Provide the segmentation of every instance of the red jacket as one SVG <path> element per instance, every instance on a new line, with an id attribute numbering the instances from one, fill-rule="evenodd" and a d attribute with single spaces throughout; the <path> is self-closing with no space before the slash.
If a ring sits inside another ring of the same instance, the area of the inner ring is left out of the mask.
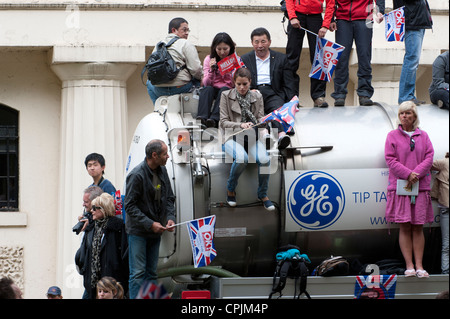
<path id="1" fill-rule="evenodd" d="M 286 0 L 286 7 L 288 12 L 289 20 L 297 18 L 296 13 L 297 12 L 304 14 L 321 14 L 323 11 L 323 4 L 324 0 Z M 322 27 L 329 28 L 330 23 L 332 19 L 335 7 L 335 0 L 326 0 L 326 8 L 324 17 Z"/>
<path id="2" fill-rule="evenodd" d="M 350 21 L 353 20 L 364 20 L 368 18 L 372 14 L 373 6 L 374 2 L 378 4 L 380 8 L 380 12 L 384 13 L 385 0 L 376 0 L 378 1 L 370 0 L 336 0 L 336 19 L 341 19 Z"/>

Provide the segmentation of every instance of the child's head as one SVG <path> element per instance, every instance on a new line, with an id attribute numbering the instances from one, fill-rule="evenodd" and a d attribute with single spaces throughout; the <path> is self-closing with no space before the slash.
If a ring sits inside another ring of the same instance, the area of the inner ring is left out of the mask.
<path id="1" fill-rule="evenodd" d="M 105 276 L 100 279 L 97 284 L 97 299 L 123 299 L 124 291 L 122 285 L 115 280 L 115 279 L 111 277 Z"/>
<path id="2" fill-rule="evenodd" d="M 84 162 L 89 174 L 93 177 L 94 177 L 99 174 L 103 175 L 104 173 L 105 165 L 105 161 L 104 157 L 100 154 L 96 153 L 91 153 L 85 158 L 85 162 Z"/>

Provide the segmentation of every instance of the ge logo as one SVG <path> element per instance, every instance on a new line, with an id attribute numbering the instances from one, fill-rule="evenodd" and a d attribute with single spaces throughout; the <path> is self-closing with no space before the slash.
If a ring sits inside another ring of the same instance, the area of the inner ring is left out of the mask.
<path id="1" fill-rule="evenodd" d="M 301 175 L 295 179 L 288 190 L 287 199 L 287 208 L 291 216 L 297 224 L 306 229 L 313 230 L 320 230 L 328 227 L 335 223 L 340 217 L 344 209 L 345 203 L 345 197 L 343 189 L 337 180 L 329 174 L 318 171 L 311 171 Z"/>

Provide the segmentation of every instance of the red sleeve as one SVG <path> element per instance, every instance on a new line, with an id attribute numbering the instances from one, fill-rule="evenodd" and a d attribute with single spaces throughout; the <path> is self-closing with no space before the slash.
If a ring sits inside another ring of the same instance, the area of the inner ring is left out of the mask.
<path id="1" fill-rule="evenodd" d="M 335 0 L 326 0 L 326 6 L 322 27 L 329 29 L 330 24 L 332 20 L 335 9 Z"/>

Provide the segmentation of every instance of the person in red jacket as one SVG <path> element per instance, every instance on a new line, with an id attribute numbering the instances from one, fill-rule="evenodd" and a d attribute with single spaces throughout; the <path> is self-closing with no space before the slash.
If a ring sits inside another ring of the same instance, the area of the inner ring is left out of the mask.
<path id="1" fill-rule="evenodd" d="M 324 37 L 330 26 L 334 11 L 335 4 L 335 0 L 325 0 L 326 6 L 324 18 L 322 18 L 323 6 L 324 0 L 286 0 L 286 6 L 289 19 L 289 24 L 287 29 L 288 33 L 288 40 L 286 48 L 286 53 L 289 65 L 293 73 L 298 97 L 299 81 L 299 77 L 297 73 L 305 34 L 305 29 L 315 33 L 320 37 Z M 310 78 L 311 88 L 310 93 L 316 107 L 327 107 L 328 105 L 325 100 L 326 90 L 326 81 Z M 316 36 L 310 33 L 307 34 L 308 40 L 311 64 L 314 59 L 316 43 Z"/>
<path id="2" fill-rule="evenodd" d="M 334 73 L 334 91 L 331 95 L 335 100 L 335 106 L 344 106 L 346 96 L 348 92 L 347 87 L 349 80 L 349 70 L 348 65 L 353 42 L 355 42 L 358 61 L 358 69 L 357 74 L 358 80 L 356 93 L 359 97 L 359 104 L 366 106 L 374 105 L 371 99 L 375 89 L 371 86 L 372 76 L 371 58 L 372 54 L 372 38 L 373 32 L 372 25 L 374 20 L 379 23 L 382 21 L 385 8 L 385 0 L 336 0 L 336 9 L 335 16 L 336 22 L 331 23 L 336 25 L 336 43 L 345 47 L 340 57 Z M 379 9 L 375 11 L 375 6 Z M 334 28 L 334 25 L 329 28 Z"/>

